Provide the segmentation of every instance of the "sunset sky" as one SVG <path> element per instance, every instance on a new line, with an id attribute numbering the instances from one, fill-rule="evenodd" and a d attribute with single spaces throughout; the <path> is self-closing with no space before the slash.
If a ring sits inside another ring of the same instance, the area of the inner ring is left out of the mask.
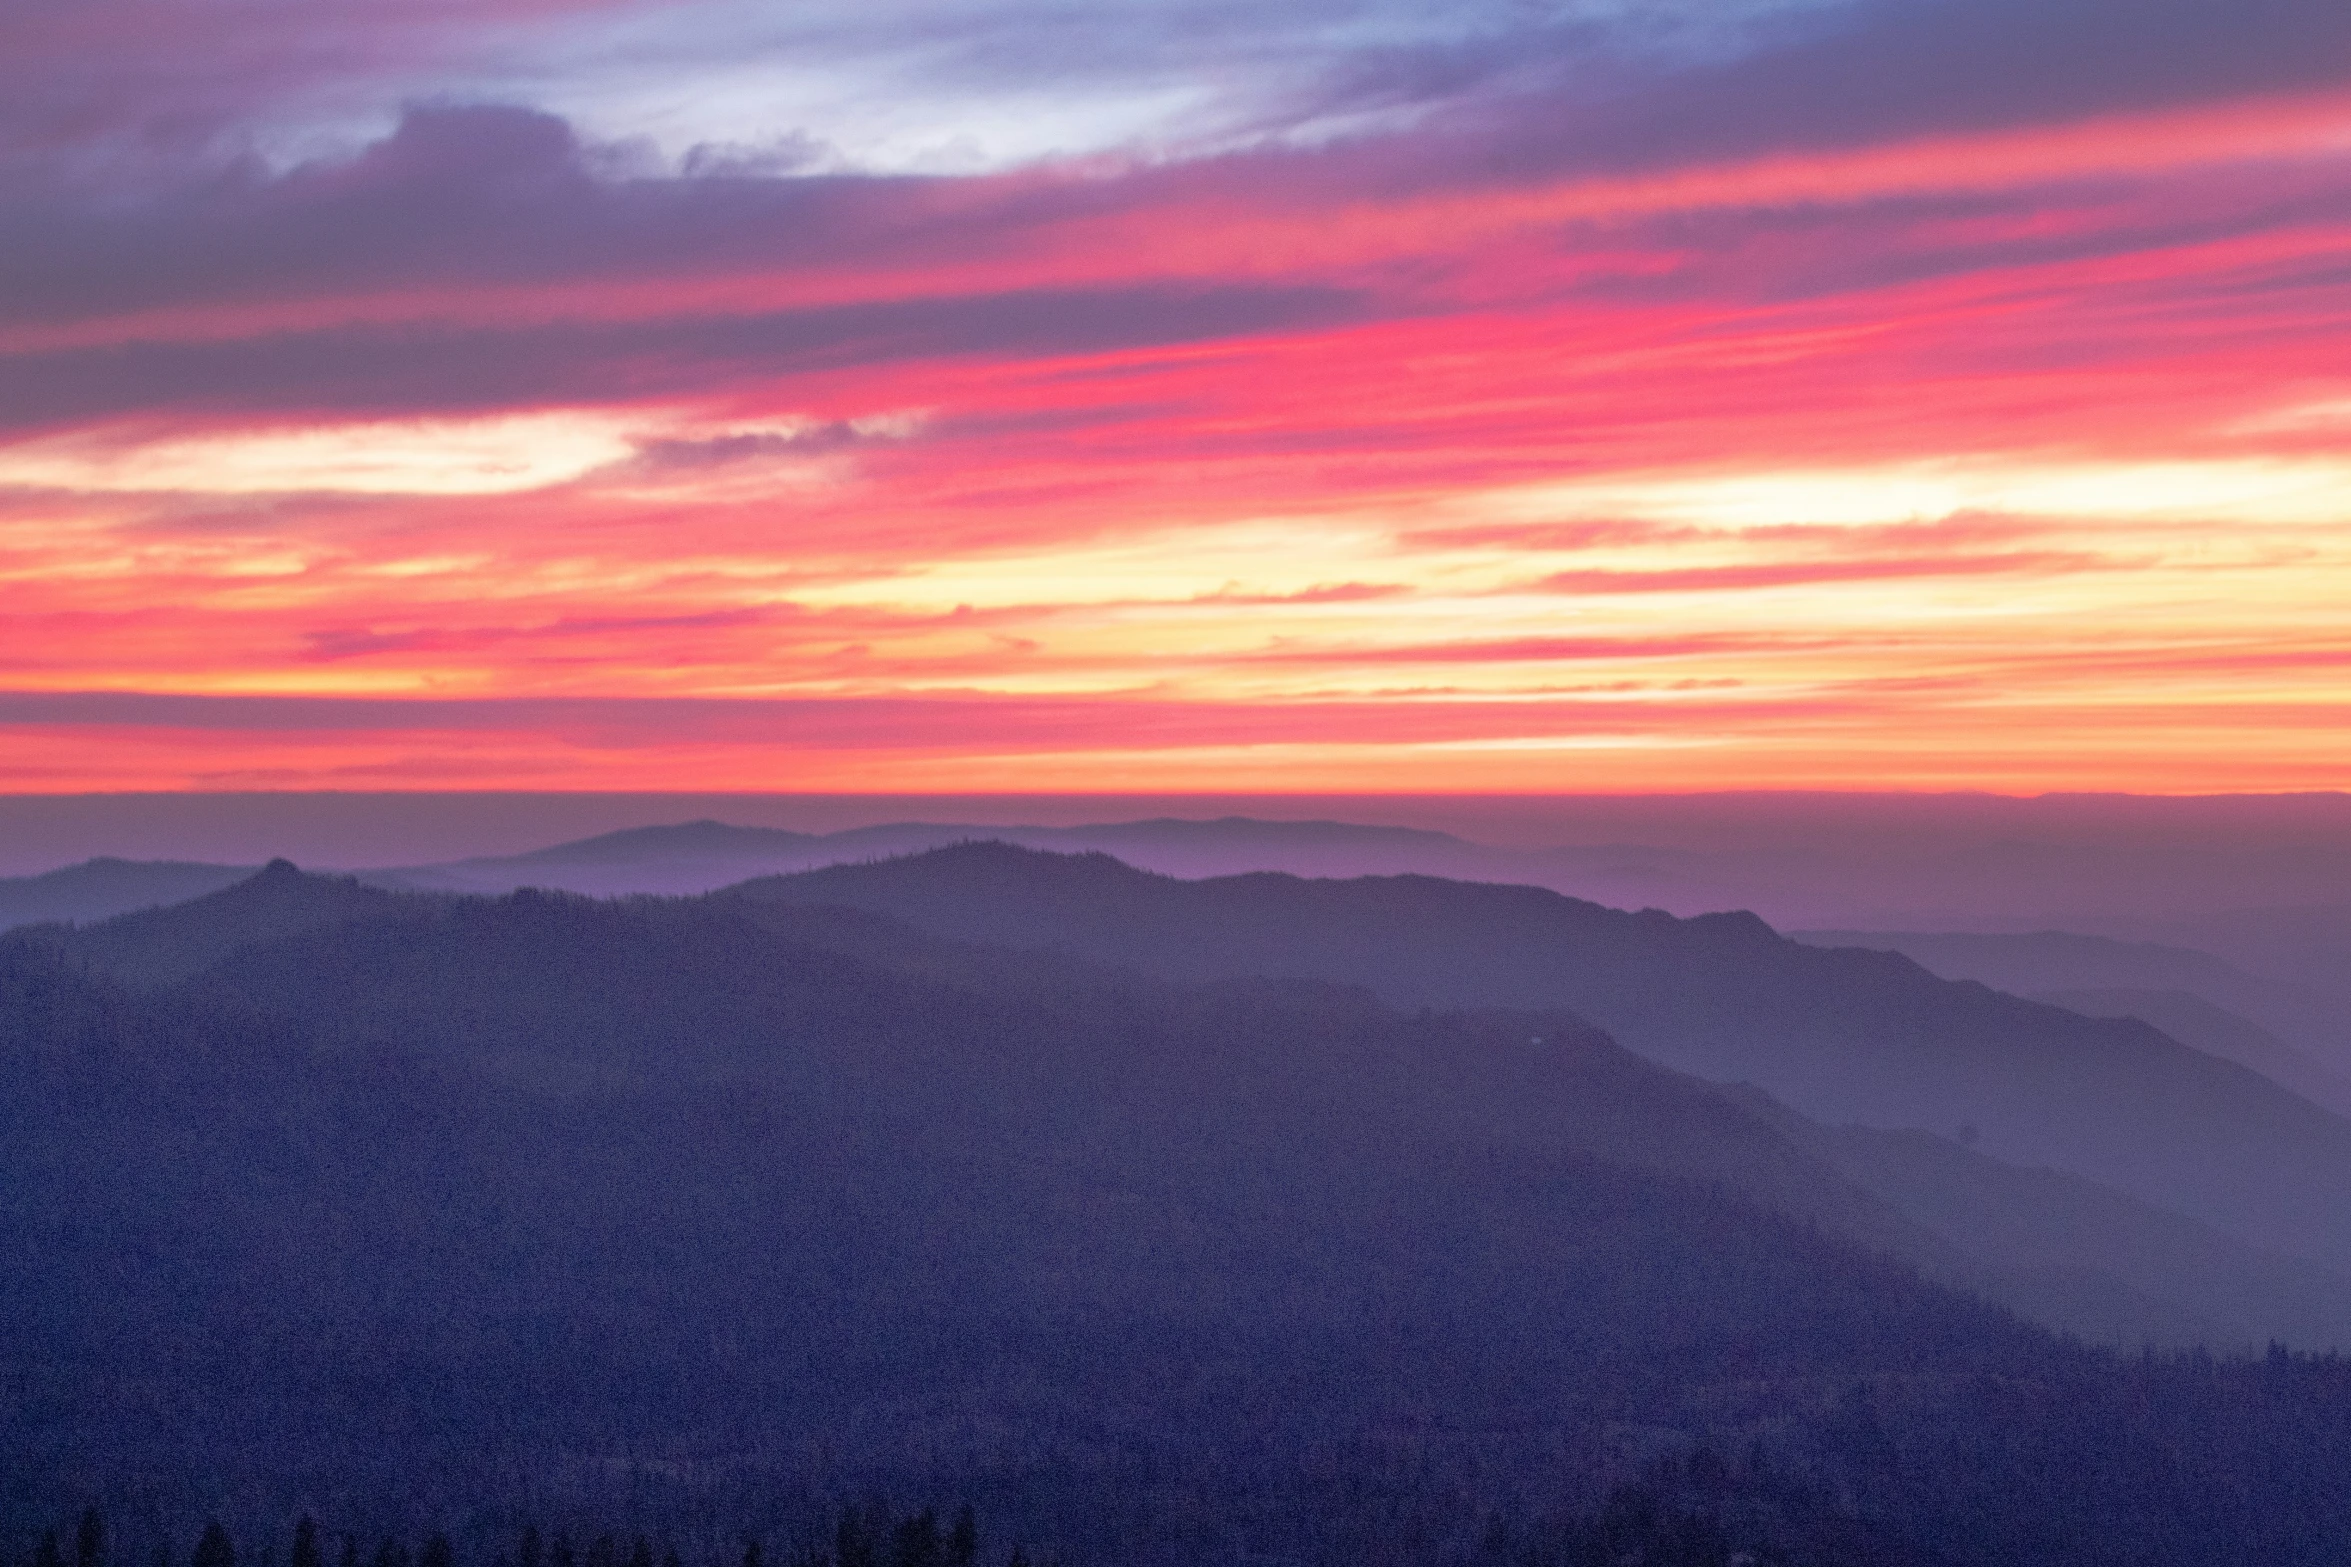
<path id="1" fill-rule="evenodd" d="M 1610 791 L 1804 787 L 2217 791 L 2351 788 L 2351 7 L 2342 0 L 1300 0 L 664 0 L 26 0 L 0 33 L 0 790 L 383 789 Z"/>

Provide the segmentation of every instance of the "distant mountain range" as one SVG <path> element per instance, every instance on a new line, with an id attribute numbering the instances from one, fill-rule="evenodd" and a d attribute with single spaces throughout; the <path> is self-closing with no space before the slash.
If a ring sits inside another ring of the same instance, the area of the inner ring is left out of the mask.
<path id="1" fill-rule="evenodd" d="M 2133 920 L 2117 920 L 2099 928 L 2127 937 L 2146 936 L 2214 953 L 2240 968 L 2322 1000 L 2339 1017 L 2351 1011 L 2351 901 L 2206 910 Z M 2351 1052 L 2340 1058 L 2351 1071 Z"/>
<path id="2" fill-rule="evenodd" d="M 2351 1076 L 2341 1018 L 2351 1014 L 2351 904 L 2241 907 L 2229 902 L 2228 856 L 2202 848 L 2182 867 L 2140 849 L 2058 841 L 1925 846 L 1905 859 L 1877 835 L 1867 849 L 1841 854 L 1814 829 L 1786 843 L 1739 841 L 1708 847 L 1613 843 L 1551 847 L 1495 846 L 1436 831 L 1331 820 L 1157 819 L 1075 826 L 913 821 L 818 834 L 702 821 L 628 829 L 512 855 L 354 871 L 383 887 L 497 893 L 528 884 L 598 895 L 691 894 L 762 876 L 988 838 L 1062 852 L 1104 851 L 1142 868 L 1191 879 L 1268 869 L 1315 877 L 1410 874 L 1542 886 L 1617 908 L 1659 907 L 1684 915 L 1739 908 L 1758 912 L 1780 928 L 1848 931 L 2029 933 L 2055 925 L 2132 944 L 2169 944 L 2223 957 L 2245 976 L 2280 984 L 2320 1010 L 2316 1044 L 2303 1026 L 2225 995 L 2201 993 Z M 46 920 L 87 920 L 187 898 L 259 867 L 103 860 L 0 882 L 0 927 Z M 2272 851 L 2249 870 L 2245 892 L 2328 882 L 2333 861 L 2317 851 L 2294 856 L 2292 877 Z M 2065 979 L 2046 988 L 2109 988 Z M 2168 983 L 2132 981 L 2129 988 L 2169 988 Z"/>
<path id="3" fill-rule="evenodd" d="M 1152 820 L 1078 827 L 995 826 L 912 822 L 865 827 L 818 835 L 705 821 L 625 830 L 518 856 L 361 873 L 372 884 L 422 890 L 501 892 L 530 884 L 596 895 L 697 893 L 766 875 L 850 861 L 895 857 L 962 842 L 988 839 L 1062 851 L 1102 850 L 1176 875 L 1199 876 L 1262 868 L 1271 860 L 1307 874 L 1348 873 L 1367 859 L 1456 866 L 1493 853 L 1444 833 L 1328 822 L 1270 822 L 1233 818 L 1213 821 Z"/>
<path id="4" fill-rule="evenodd" d="M 1278 867 L 1302 874 L 1359 874 L 1366 868 L 1451 873 L 1502 864 L 1507 854 L 1437 832 L 1325 822 L 1276 822 L 1233 818 L 1209 821 L 1154 820 L 1065 828 L 909 822 L 814 834 L 705 821 L 627 829 L 516 855 L 355 872 L 364 883 L 388 889 L 496 894 L 528 886 L 600 896 L 696 894 L 761 876 L 849 861 L 893 857 L 962 842 L 989 839 L 1063 851 L 1103 850 L 1167 874 L 1202 876 Z M 0 880 L 0 928 L 47 921 L 85 922 L 186 900 L 251 876 L 260 867 L 98 859 L 33 877 Z"/>
<path id="5" fill-rule="evenodd" d="M 1273 821 L 1236 817 L 1210 820 L 1155 819 L 1071 827 L 905 822 L 816 834 L 702 821 L 627 829 L 515 855 L 354 871 L 364 883 L 389 889 L 497 894 L 529 886 L 601 896 L 697 894 L 758 877 L 854 861 L 895 857 L 969 841 L 1000 841 L 1059 852 L 1104 851 L 1142 868 L 1190 879 L 1271 869 L 1307 876 L 1413 874 L 1568 885 L 1602 896 L 1666 889 L 1678 905 L 1722 906 L 1695 873 L 1707 856 L 1633 846 L 1523 851 L 1491 847 L 1435 831 L 1323 821 Z M 31 877 L 0 880 L 0 928 L 45 921 L 83 922 L 184 900 L 251 875 L 258 867 L 101 859 Z"/>

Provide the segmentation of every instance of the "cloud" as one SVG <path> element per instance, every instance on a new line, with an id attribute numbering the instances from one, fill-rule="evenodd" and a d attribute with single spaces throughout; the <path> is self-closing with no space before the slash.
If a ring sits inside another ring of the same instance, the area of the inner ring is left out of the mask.
<path id="1" fill-rule="evenodd" d="M 675 476 L 694 475 L 781 458 L 797 458 L 841 452 L 871 442 L 904 439 L 920 430 L 923 421 L 914 414 L 807 422 L 795 428 L 736 431 L 697 437 L 666 437 L 639 441 L 628 469 L 647 475 Z"/>
<path id="2" fill-rule="evenodd" d="M 1502 640 L 1472 640 L 1426 643 L 1359 643 L 1342 646 L 1282 646 L 1248 655 L 1255 662 L 1312 662 L 1346 666 L 1402 664 L 1487 664 L 1605 662 L 1786 652 L 1827 645 L 1816 639 L 1695 633 L 1660 637 L 1526 637 Z"/>
<path id="3" fill-rule="evenodd" d="M 1407 596 L 1414 590 L 1407 584 L 1350 581 L 1315 585 L 1287 593 L 1259 593 L 1231 587 L 1193 596 L 1190 602 L 1201 604 L 1305 605 L 1362 603 Z"/>
<path id="4" fill-rule="evenodd" d="M 1434 743 L 1660 729 L 1705 708 L 1680 699 L 1670 713 L 1636 711 L 1617 701 L 1569 698 L 1469 705 L 1422 702 L 1205 703 L 1138 700 L 1131 697 L 1036 699 L 964 696 L 874 699 L 399 699 L 194 696 L 114 692 L 0 693 L 0 727 L 146 729 L 220 734 L 331 735 L 510 735 L 557 738 L 566 744 L 652 749 L 687 744 L 901 750 L 1091 746 L 1113 737 L 1126 749 L 1289 743 Z M 1808 699 L 1761 704 L 1781 716 L 1828 707 Z M 1760 705 L 1749 702 L 1716 709 L 1718 716 L 1757 717 Z"/>
<path id="5" fill-rule="evenodd" d="M 478 495 L 537 489 L 563 483 L 620 460 L 632 450 L 623 425 L 610 419 L 566 413 L 531 413 L 476 420 L 311 425 L 293 429 L 246 430 L 145 442 L 63 441 L 0 448 L 0 484 L 96 492 L 156 492 L 215 495 L 332 492 L 349 494 Z"/>
<path id="6" fill-rule="evenodd" d="M 2344 393 L 2341 300 L 2351 217 L 2339 150 L 2351 12 L 2298 0 L 2233 12 L 2186 0 L 1830 0 L 1805 5 L 1179 2 L 1052 10 L 1021 0 L 651 6 L 544 0 L 330 12 L 261 0 L 97 0 L 33 16 L 0 67 L 0 553 L 15 643 L 19 779 L 85 752 L 185 780 L 174 746 L 218 754 L 224 777 L 585 776 L 604 766 L 777 778 L 778 756 L 874 754 L 888 768 L 1212 768 L 1453 747 L 1413 777 L 1560 787 L 1536 769 L 1581 747 L 1697 751 L 1769 774 L 1804 744 L 1821 769 L 1856 743 L 1973 759 L 1997 750 L 1997 713 L 2164 712 L 2241 737 L 2225 767 L 2300 776 L 2308 737 L 2257 716 L 2323 707 L 2346 580 L 2342 465 L 2325 443 Z"/>
<path id="7" fill-rule="evenodd" d="M 1278 7 L 1186 0 L 1069 8 L 1019 0 L 934 0 L 854 6 L 816 1 L 783 8 L 734 0 L 456 4 L 438 0 L 352 13 L 269 0 L 93 0 L 12 19 L 11 53 L 0 60 L 0 146 L 216 146 L 242 132 L 280 148 L 348 135 L 355 120 L 438 88 L 489 100 L 525 96 L 592 126 L 599 140 L 658 134 L 674 148 L 813 136 L 869 166 L 904 166 L 963 142 L 982 162 L 1097 151 L 1133 142 L 1195 145 L 1351 123 L 1371 109 L 1474 91 L 1513 41 L 1519 59 L 1546 48 L 1665 57 L 1660 41 L 1695 34 L 1717 48 L 1750 7 L 1720 0 L 1708 5 L 1526 4 L 1477 0 L 1437 9 L 1396 0 L 1311 0 Z"/>
<path id="8" fill-rule="evenodd" d="M 0 358 L 10 373 L 0 388 L 0 428 L 56 428 L 141 416 L 323 412 L 350 419 L 452 416 L 520 406 L 701 396 L 808 372 L 977 355 L 1041 358 L 1186 343 L 1344 321 L 1363 307 L 1351 291 L 1330 286 L 1194 287 L 1147 284 L 1128 288 L 1035 290 L 843 305 L 718 318 L 603 323 L 571 321 L 509 329 L 436 327 L 333 330 L 212 342 L 185 342 L 29 353 Z"/>
<path id="9" fill-rule="evenodd" d="M 2351 12 L 2322 0 L 2255 0 L 2247 7 L 2218 7 L 2201 0 L 1865 0 L 1856 4 L 1787 12 L 1729 59 L 1622 79 L 1611 93 L 1576 92 L 1574 81 L 1464 111 L 1486 120 L 1496 167 L 1519 177 L 1565 169 L 1650 168 L 2049 124 L 2297 93 L 2340 93 L 2351 76 Z"/>
<path id="10" fill-rule="evenodd" d="M 334 628 L 304 632 L 308 661 L 329 662 L 388 654 L 478 652 L 509 643 L 559 644 L 569 641 L 625 641 L 662 633 L 720 631 L 770 627 L 795 617 L 787 606 L 757 606 L 685 614 L 561 618 L 537 625 L 466 626 L 435 625 L 388 632 L 369 628 Z"/>
<path id="11" fill-rule="evenodd" d="M 1805 585 L 1939 577 L 2076 572 L 2108 568 L 2114 563 L 2086 552 L 2020 551 L 1977 555 L 1934 555 L 1897 558 L 1758 562 L 1650 570 L 1583 570 L 1555 573 L 1541 579 L 1538 586 L 1547 591 L 1572 594 L 1724 592 Z"/>

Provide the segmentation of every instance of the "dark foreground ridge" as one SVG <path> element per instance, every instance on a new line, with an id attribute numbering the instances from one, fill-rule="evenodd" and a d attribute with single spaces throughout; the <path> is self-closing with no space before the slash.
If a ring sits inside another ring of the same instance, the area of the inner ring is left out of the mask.
<path id="1" fill-rule="evenodd" d="M 238 1541 L 281 1541 L 305 1510 L 367 1541 L 448 1535 L 462 1567 L 491 1567 L 526 1522 L 574 1541 L 674 1540 L 694 1567 L 736 1567 L 749 1536 L 782 1559 L 843 1501 L 974 1507 L 985 1534 L 1072 1562 L 1687 1562 L 2322 1563 L 2351 1548 L 2351 1368 L 2329 1356 L 2090 1348 L 1922 1274 L 1945 1241 L 1840 1163 L 1838 1134 L 1765 1099 L 1665 1070 L 1560 1007 L 1395 1010 L 1369 991 L 1295 977 L 1172 979 L 941 935 L 873 910 L 732 896 L 616 904 L 532 892 L 491 900 L 383 893 L 278 866 L 211 898 L 78 931 L 31 930 L 0 941 L 0 1254 L 30 1262 L 0 1274 L 0 1548 L 19 1555 L 90 1501 L 130 1540 L 184 1550 L 208 1517 Z M 1123 868 L 1085 860 L 1104 929 L 1126 919 Z"/>

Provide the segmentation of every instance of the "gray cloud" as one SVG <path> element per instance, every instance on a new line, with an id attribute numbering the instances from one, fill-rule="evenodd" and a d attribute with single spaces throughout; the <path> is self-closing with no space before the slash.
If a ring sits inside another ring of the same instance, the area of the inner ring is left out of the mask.
<path id="1" fill-rule="evenodd" d="M 1618 77 L 1595 93 L 1591 80 L 1556 71 L 1549 90 L 1472 108 L 1464 118 L 1485 120 L 1496 169 L 1525 174 L 1567 167 L 1640 166 L 2064 121 L 2090 116 L 2351 85 L 2351 8 L 2328 0 L 2252 0 L 2224 5 L 2207 0 L 1867 0 L 1833 9 L 1789 13 L 1758 33 L 1737 57 L 1692 68 Z"/>
<path id="2" fill-rule="evenodd" d="M 419 416 L 551 403 L 574 405 L 695 394 L 817 370 L 950 356 L 1083 354 L 1338 322 L 1360 313 L 1362 300 L 1338 287 L 1239 287 L 1041 290 L 854 305 L 750 316 L 600 324 L 568 322 L 513 328 L 352 328 L 227 341 L 153 344 L 21 354 L 0 361 L 0 428 L 27 431 L 139 415 L 324 412 L 351 417 Z"/>
<path id="3" fill-rule="evenodd" d="M 560 117 L 510 104 L 417 106 L 355 156 L 325 156 L 287 170 L 188 156 L 167 179 L 89 153 L 118 131 L 167 150 L 367 61 L 431 69 L 471 23 L 432 6 L 331 39 L 273 0 L 226 5 L 211 40 L 179 3 L 95 0 L 87 10 L 53 6 L 0 68 L 0 158 L 35 156 L 42 177 L 0 181 L 0 325 L 45 329 L 176 307 L 275 306 L 360 294 L 459 295 L 471 289 L 925 264 L 1034 250 L 1064 221 L 1230 199 L 1297 213 L 1393 193 L 2037 121 L 2351 82 L 2351 7 L 2328 0 L 1899 0 L 1730 11 L 1711 28 L 1655 6 L 1601 20 L 1588 10 L 1480 4 L 1434 36 L 1413 7 L 1331 2 L 1270 16 L 1219 4 L 1134 5 L 1097 12 L 998 5 L 961 16 L 924 70 L 1009 85 L 1263 53 L 1299 66 L 1267 125 L 1411 104 L 1448 106 L 1417 129 L 1310 149 L 1272 147 L 1074 181 L 978 181 L 795 172 L 801 152 L 765 163 L 709 152 L 696 176 L 624 175 Z M 673 394 L 827 367 L 962 354 L 1050 355 L 1199 340 L 1437 307 L 1410 280 L 1345 279 L 1022 290 L 712 318 L 467 327 L 429 323 L 21 351 L 0 358 L 0 425 L 20 432 L 135 414 L 291 410 L 390 415 Z M 2279 175 L 2254 188 L 2177 190 L 2194 198 L 2011 238 L 1970 235 L 1945 221 L 1998 213 L 2005 197 L 1654 219 L 1639 227 L 1560 231 L 1561 249 L 1639 241 L 1680 261 L 1576 285 L 1600 303 L 1703 289 L 1785 297 L 2201 237 L 2343 209 L 2341 190 Z M 144 81 L 174 48 L 196 63 L 282 24 L 288 38 L 243 60 L 211 108 L 153 106 L 128 120 L 108 108 L 104 61 L 119 52 L 120 83 Z M 827 47 L 856 53 L 921 7 L 809 12 Z M 1106 64 L 1074 46 L 1115 25 L 1134 30 Z M 42 61 L 94 58 L 40 87 Z M 1205 42 L 1177 40 L 1210 21 L 1227 30 Z"/>

